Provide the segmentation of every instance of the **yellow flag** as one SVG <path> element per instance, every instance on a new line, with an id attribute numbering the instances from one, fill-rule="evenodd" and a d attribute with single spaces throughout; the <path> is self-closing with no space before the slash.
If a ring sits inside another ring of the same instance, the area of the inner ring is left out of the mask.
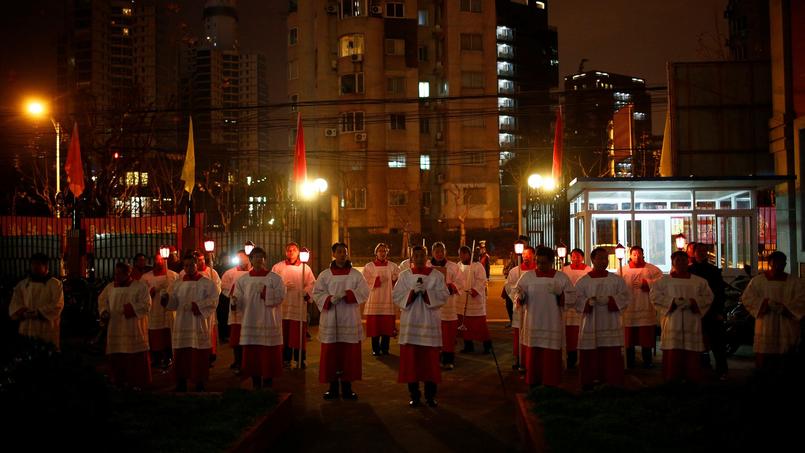
<path id="1" fill-rule="evenodd" d="M 191 196 L 195 184 L 195 164 L 194 151 L 193 128 L 192 117 L 190 117 L 189 127 L 189 131 L 186 154 L 181 176 L 181 180 L 185 182 L 184 189 Z"/>
<path id="2" fill-rule="evenodd" d="M 671 135 L 670 108 L 669 108 L 666 115 L 666 120 L 664 128 L 663 144 L 661 149 L 659 173 L 661 177 L 668 177 L 673 176 L 671 142 Z"/>

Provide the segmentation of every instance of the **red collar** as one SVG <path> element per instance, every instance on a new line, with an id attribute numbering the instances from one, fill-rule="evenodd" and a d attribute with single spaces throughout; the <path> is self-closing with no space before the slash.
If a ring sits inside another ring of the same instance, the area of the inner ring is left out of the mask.
<path id="1" fill-rule="evenodd" d="M 132 283 L 134 280 L 131 278 L 129 278 L 126 282 L 122 284 L 118 284 L 117 282 L 114 283 L 114 287 L 129 287 Z"/>
<path id="2" fill-rule="evenodd" d="M 542 272 L 538 269 L 534 269 L 535 273 L 537 277 L 548 278 L 552 278 L 555 276 L 557 271 L 554 269 L 550 269 L 546 272 Z"/>
<path id="3" fill-rule="evenodd" d="M 673 269 L 670 273 L 671 278 L 676 278 L 689 279 L 691 276 L 690 272 L 681 272 L 673 271 Z"/>
<path id="4" fill-rule="evenodd" d="M 197 269 L 199 273 L 204 272 L 205 272 L 208 266 L 205 264 L 204 263 L 203 267 L 197 265 Z"/>
<path id="5" fill-rule="evenodd" d="M 525 261 L 520 265 L 520 269 L 525 272 L 536 269 L 536 263 L 531 263 L 531 264 L 527 266 Z"/>
<path id="6" fill-rule="evenodd" d="M 266 269 L 261 271 L 254 269 L 253 269 L 249 271 L 249 275 L 253 277 L 263 277 L 269 274 L 270 270 Z"/>
<path id="7" fill-rule="evenodd" d="M 333 259 L 330 266 L 331 273 L 334 275 L 348 275 L 351 270 L 351 263 L 347 260 L 344 267 L 338 267 Z"/>
<path id="8" fill-rule="evenodd" d="M 286 257 L 285 262 L 285 264 L 291 266 L 297 266 L 301 265 L 301 261 L 298 259 L 294 262 L 292 262 L 288 259 Z"/>
<path id="9" fill-rule="evenodd" d="M 183 281 L 197 281 L 205 277 L 199 272 L 197 272 L 194 276 L 188 275 L 190 274 L 185 274 L 183 278 Z"/>
<path id="10" fill-rule="evenodd" d="M 156 267 L 152 269 L 152 272 L 154 276 L 162 276 L 166 275 L 167 271 L 167 267 L 163 266 L 162 268 L 156 268 Z"/>
<path id="11" fill-rule="evenodd" d="M 770 281 L 786 281 L 788 276 L 788 274 L 784 272 L 781 275 L 777 276 L 773 275 L 770 271 L 765 271 L 764 274 L 767 280 Z"/>
<path id="12" fill-rule="evenodd" d="M 431 267 L 412 267 L 411 270 L 413 274 L 428 275 L 435 269 Z"/>
<path id="13" fill-rule="evenodd" d="M 598 271 L 594 269 L 586 274 L 592 278 L 603 278 L 609 276 L 609 271 L 605 270 Z"/>
<path id="14" fill-rule="evenodd" d="M 631 261 L 628 262 L 629 268 L 644 268 L 646 264 L 646 263 L 644 260 L 643 262 L 639 264 L 635 262 Z"/>
<path id="15" fill-rule="evenodd" d="M 387 266 L 388 262 L 387 260 L 383 260 L 383 261 L 376 259 L 372 263 L 376 266 Z"/>
<path id="16" fill-rule="evenodd" d="M 587 265 L 583 263 L 576 265 L 578 264 L 572 264 L 572 263 L 569 265 L 572 270 L 585 270 L 587 269 Z"/>

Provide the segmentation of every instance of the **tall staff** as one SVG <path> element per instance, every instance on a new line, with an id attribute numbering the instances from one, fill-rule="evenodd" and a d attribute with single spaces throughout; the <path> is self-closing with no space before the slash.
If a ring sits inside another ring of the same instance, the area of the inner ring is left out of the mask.
<path id="1" fill-rule="evenodd" d="M 302 248 L 300 251 L 299 258 L 302 264 L 301 283 L 302 293 L 301 295 L 303 303 L 302 305 L 307 312 L 307 306 L 304 302 L 305 288 L 305 276 L 306 264 L 309 260 L 310 256 L 310 251 L 306 248 Z M 299 321 L 299 340 L 298 355 L 299 359 L 297 362 L 297 369 L 301 368 L 302 361 L 303 341 L 305 341 L 303 334 L 303 321 Z"/>

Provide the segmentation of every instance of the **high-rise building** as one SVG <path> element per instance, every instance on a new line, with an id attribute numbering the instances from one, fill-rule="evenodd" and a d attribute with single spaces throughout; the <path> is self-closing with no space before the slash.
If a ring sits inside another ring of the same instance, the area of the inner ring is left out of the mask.
<path id="1" fill-rule="evenodd" d="M 269 88 L 266 57 L 259 53 L 243 51 L 238 46 L 237 11 L 233 0 L 207 0 L 204 9 L 204 36 L 192 42 L 183 52 L 181 67 L 181 109 L 193 116 L 198 165 L 203 169 L 214 161 L 226 165 L 227 169 L 238 170 L 246 175 L 255 176 L 261 174 L 264 155 L 268 148 L 268 130 L 267 109 Z M 187 119 L 183 119 L 185 131 Z"/>
<path id="2" fill-rule="evenodd" d="M 570 174 L 568 180 L 581 176 L 593 177 L 622 175 L 626 173 L 634 175 L 632 170 L 623 168 L 624 155 L 635 156 L 638 148 L 615 150 L 613 146 L 613 116 L 620 109 L 631 105 L 633 124 L 628 125 L 629 132 L 634 139 L 630 142 L 635 144 L 646 142 L 651 135 L 651 100 L 646 88 L 646 82 L 642 78 L 599 71 L 585 71 L 565 77 L 565 133 L 565 168 Z"/>
<path id="3" fill-rule="evenodd" d="M 309 171 L 333 180 L 341 195 L 342 225 L 346 233 L 362 231 L 371 233 L 412 232 L 459 228 L 489 228 L 499 226 L 498 126 L 495 0 L 429 1 L 318 0 L 292 3 L 288 20 L 288 94 L 303 116 Z M 289 145 L 293 145 L 294 130 L 289 130 Z"/>
<path id="4" fill-rule="evenodd" d="M 554 131 L 552 127 L 556 116 L 554 109 L 556 101 L 549 91 L 558 87 L 558 47 L 556 30 L 548 26 L 548 2 L 530 0 L 496 0 L 496 31 L 498 90 L 501 202 L 501 220 L 504 225 L 514 225 L 518 220 L 521 210 L 517 205 L 519 192 L 524 188 L 527 175 L 534 172 L 549 173 L 551 168 L 551 155 Z"/>

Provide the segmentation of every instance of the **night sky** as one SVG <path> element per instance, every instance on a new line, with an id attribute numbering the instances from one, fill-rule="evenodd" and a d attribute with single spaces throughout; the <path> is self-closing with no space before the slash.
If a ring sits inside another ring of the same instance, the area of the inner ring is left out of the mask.
<path id="1" fill-rule="evenodd" d="M 727 28 L 723 15 L 727 0 L 610 0 L 602 1 L 580 0 L 554 0 L 549 2 L 549 21 L 559 31 L 560 77 L 576 72 L 581 59 L 586 57 L 585 70 L 595 69 L 644 77 L 649 86 L 666 86 L 666 61 L 721 60 Z M 0 93 L 0 110 L 7 114 L 18 107 L 22 93 L 33 92 L 54 93 L 57 31 L 61 23 L 63 1 L 30 0 L 6 5 L 8 12 L 0 17 Z M 286 15 L 287 0 L 240 0 L 239 4 L 241 40 L 241 48 L 275 54 L 286 42 L 271 39 L 270 30 L 283 25 Z M 184 18 L 191 28 L 201 30 L 201 13 L 204 0 L 180 0 Z M 654 101 L 654 134 L 661 133 L 665 107 Z M 282 102 L 286 97 L 285 93 L 273 93 L 272 102 Z M 285 74 L 274 70 L 273 74 Z"/>

